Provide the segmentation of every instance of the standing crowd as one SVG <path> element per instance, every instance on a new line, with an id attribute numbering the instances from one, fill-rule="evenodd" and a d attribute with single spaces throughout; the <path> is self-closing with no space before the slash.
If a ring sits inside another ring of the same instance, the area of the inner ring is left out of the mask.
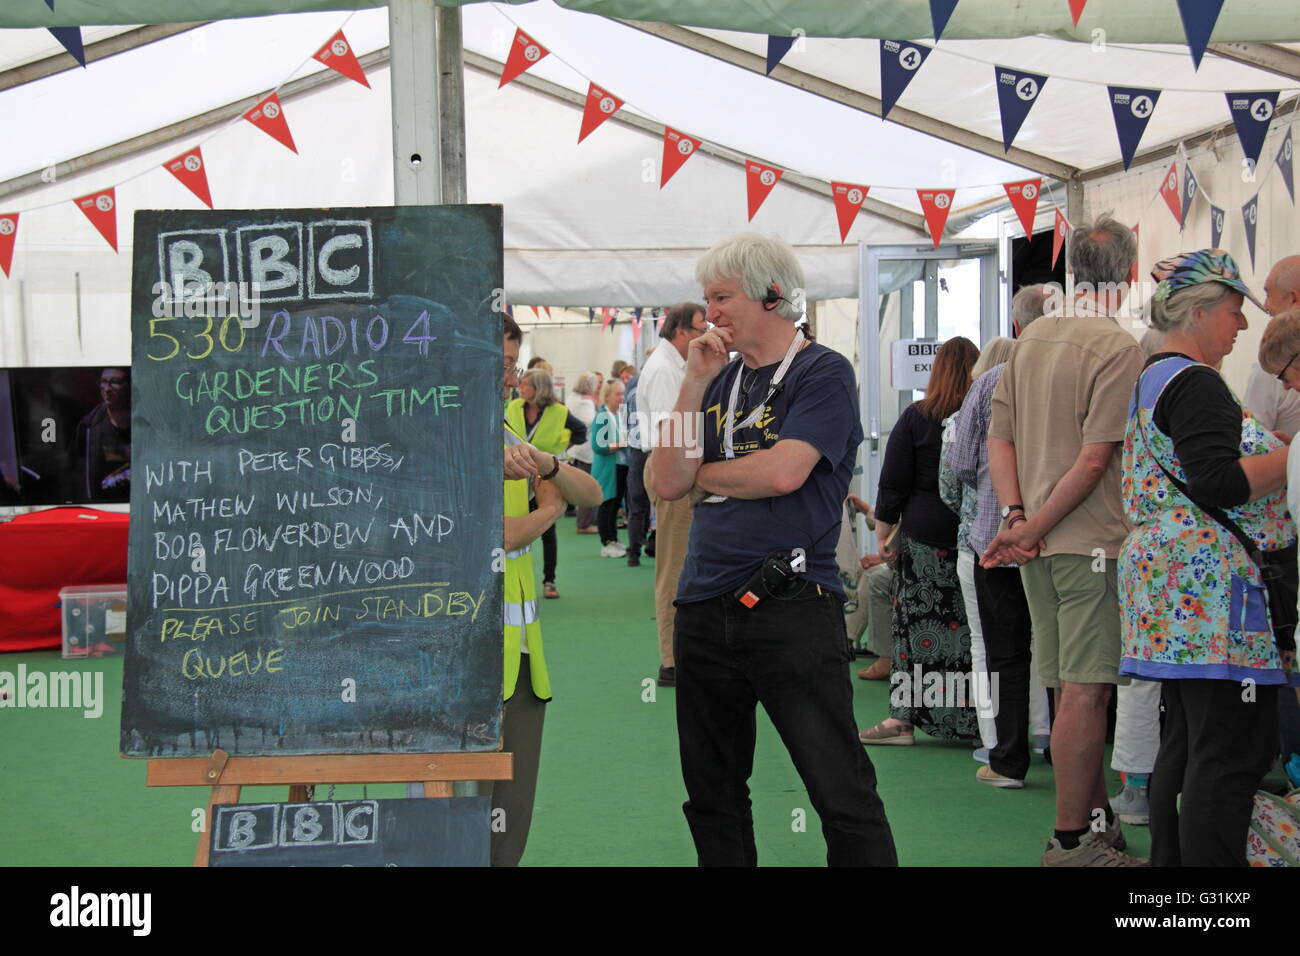
<path id="1" fill-rule="evenodd" d="M 873 506 L 847 491 L 862 436 L 853 366 L 806 336 L 793 302 L 804 278 L 786 243 L 740 235 L 711 248 L 696 267 L 706 302 L 672 308 L 641 374 L 621 362 L 605 384 L 597 372 L 580 375 L 566 406 L 557 403 L 544 361 L 524 374 L 507 409 L 506 492 L 532 479 L 534 513 L 564 459 L 591 484 L 568 483 L 580 533 L 599 533 L 602 558 L 654 557 L 661 686 L 675 686 L 687 821 L 702 864 L 752 865 L 756 859 L 748 796 L 757 703 L 774 722 L 821 818 L 830 863 L 892 865 L 897 859 L 866 746 L 911 746 L 923 734 L 976 744 L 976 782 L 1006 790 L 1023 789 L 1035 751 L 1048 754 L 1055 780 L 1056 822 L 1041 861 L 1046 866 L 1135 866 L 1120 823 L 1150 824 L 1153 866 L 1243 865 L 1255 792 L 1279 752 L 1279 709 L 1295 713 L 1296 533 L 1288 506 L 1300 501 L 1300 463 L 1287 480 L 1290 437 L 1300 425 L 1300 256 L 1278 262 L 1257 301 L 1226 251 L 1204 250 L 1164 258 L 1153 269 L 1148 334 L 1141 343 L 1116 320 L 1137 260 L 1134 233 L 1111 218 L 1075 230 L 1068 251 L 1075 287 L 1027 286 L 1012 301 L 1013 339 L 950 339 L 937 351 L 926 396 L 904 409 L 890 434 Z M 890 680 L 889 714 L 855 736 L 848 648 L 864 634 L 878 661 L 858 677 Z M 1245 298 L 1271 315 L 1241 404 L 1218 372 L 1245 323 Z M 1103 762 L 1113 687 L 1116 718 L 1111 766 L 1122 773 L 1122 790 L 1108 795 Z M 875 531 L 876 552 L 861 558 L 850 529 L 860 514 Z M 545 597 L 556 597 L 554 552 L 540 526 Z M 626 514 L 627 547 L 618 541 L 620 507 Z"/>

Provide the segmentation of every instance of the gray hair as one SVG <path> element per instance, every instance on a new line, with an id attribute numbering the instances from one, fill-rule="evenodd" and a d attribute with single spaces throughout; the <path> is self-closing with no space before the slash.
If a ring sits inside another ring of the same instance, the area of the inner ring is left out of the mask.
<path id="1" fill-rule="evenodd" d="M 1149 322 L 1152 328 L 1164 333 L 1195 327 L 1196 321 L 1194 317 L 1197 311 L 1212 309 L 1230 295 L 1239 293 L 1223 283 L 1210 281 L 1179 290 L 1164 300 L 1152 299 Z"/>
<path id="2" fill-rule="evenodd" d="M 1054 290 L 1044 283 L 1023 287 L 1014 295 L 1011 305 L 1011 318 L 1014 326 L 1021 334 L 1037 318 L 1042 316 Z"/>
<path id="3" fill-rule="evenodd" d="M 1153 355 L 1160 351 L 1164 336 L 1165 334 L 1153 328 L 1149 328 L 1143 335 L 1139 343 L 1145 358 L 1149 359 Z"/>
<path id="4" fill-rule="evenodd" d="M 575 393 L 582 395 L 593 395 L 598 385 L 599 380 L 595 372 L 584 372 L 577 376 L 574 386 Z"/>
<path id="5" fill-rule="evenodd" d="M 534 404 L 540 408 L 544 408 L 556 402 L 554 393 L 553 380 L 549 372 L 539 367 L 534 367 L 526 371 L 521 380 L 528 382 L 534 390 Z"/>
<path id="6" fill-rule="evenodd" d="M 1015 346 L 1015 341 L 1007 337 L 1000 336 L 992 339 L 985 345 L 971 371 L 971 381 L 975 380 L 982 374 L 992 368 L 1008 361 Z"/>
<path id="7" fill-rule="evenodd" d="M 779 286 L 781 297 L 773 311 L 790 321 L 797 321 L 803 314 L 804 273 L 791 246 L 782 240 L 753 233 L 741 233 L 720 241 L 703 254 L 696 265 L 695 278 L 703 285 L 722 280 L 738 280 L 746 297 L 755 301 L 762 301 L 773 285 Z"/>
<path id="8" fill-rule="evenodd" d="M 1069 259 L 1076 284 L 1086 283 L 1093 286 L 1106 284 L 1115 285 L 1127 282 L 1137 257 L 1137 241 L 1131 229 L 1111 217 L 1103 216 L 1094 225 L 1082 224 L 1072 232 Z"/>
<path id="9" fill-rule="evenodd" d="M 619 378 L 612 378 L 605 384 L 601 394 L 601 400 L 602 404 L 607 403 L 611 394 L 616 391 L 625 391 L 625 387 Z"/>

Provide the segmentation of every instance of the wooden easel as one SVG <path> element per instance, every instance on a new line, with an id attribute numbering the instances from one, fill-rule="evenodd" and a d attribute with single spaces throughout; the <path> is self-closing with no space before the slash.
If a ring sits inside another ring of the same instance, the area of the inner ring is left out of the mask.
<path id="1" fill-rule="evenodd" d="M 415 754 L 268 756 L 233 757 L 218 748 L 209 758 L 150 759 L 147 766 L 147 786 L 211 786 L 207 814 L 195 857 L 195 867 L 205 867 L 209 864 L 210 834 L 214 805 L 238 802 L 242 786 L 288 785 L 290 802 L 306 802 L 308 785 L 355 783 L 423 783 L 425 797 L 452 797 L 454 782 L 473 780 L 510 780 L 513 776 L 513 756 L 512 752 Z"/>

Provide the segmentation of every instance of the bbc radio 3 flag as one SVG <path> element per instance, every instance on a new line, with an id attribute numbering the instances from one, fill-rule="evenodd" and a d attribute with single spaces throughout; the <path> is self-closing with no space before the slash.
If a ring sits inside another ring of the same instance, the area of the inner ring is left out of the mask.
<path id="1" fill-rule="evenodd" d="M 841 243 L 845 241 L 849 230 L 857 216 L 869 192 L 869 187 L 863 185 L 839 182 L 832 182 L 831 186 L 841 237 Z"/>
<path id="2" fill-rule="evenodd" d="M 1295 195 L 1293 165 L 1293 151 L 1292 128 L 1289 126 L 1281 144 L 1276 159 L 1276 163 L 1293 204 L 1295 203 Z"/>
<path id="3" fill-rule="evenodd" d="M 1185 225 L 1190 208 L 1199 190 L 1199 183 L 1189 163 L 1184 163 L 1185 174 L 1182 195 L 1180 223 Z M 1218 248 L 1216 245 L 1211 248 Z"/>

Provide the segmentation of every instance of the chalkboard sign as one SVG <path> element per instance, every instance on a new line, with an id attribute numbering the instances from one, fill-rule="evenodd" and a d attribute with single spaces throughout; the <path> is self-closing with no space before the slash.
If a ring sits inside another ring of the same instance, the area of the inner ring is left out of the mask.
<path id="1" fill-rule="evenodd" d="M 215 806 L 210 831 L 210 867 L 285 866 L 488 866 L 490 858 L 490 797 L 467 797 L 352 801 L 288 804 L 239 804 Z"/>
<path id="2" fill-rule="evenodd" d="M 221 748 L 233 755 L 476 751 L 499 750 L 502 665 L 502 237 L 499 205 L 296 210 L 139 212 L 135 219 L 132 310 L 132 464 L 128 631 L 120 745 L 125 756 L 193 756 Z"/>

